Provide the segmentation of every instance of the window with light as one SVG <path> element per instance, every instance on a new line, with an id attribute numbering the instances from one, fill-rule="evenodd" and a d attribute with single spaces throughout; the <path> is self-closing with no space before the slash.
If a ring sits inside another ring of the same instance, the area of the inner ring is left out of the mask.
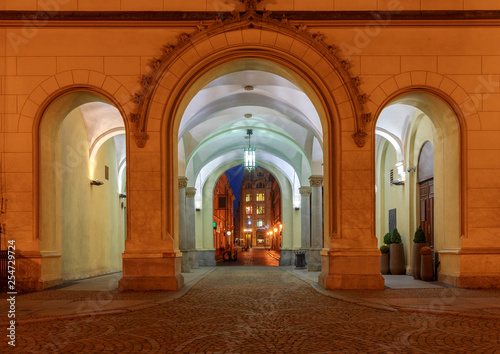
<path id="1" fill-rule="evenodd" d="M 256 196 L 256 201 L 265 201 L 265 194 L 263 193 L 257 193 Z"/>
<path id="2" fill-rule="evenodd" d="M 246 194 L 246 199 L 245 197 L 246 202 L 248 202 L 252 201 L 252 194 Z"/>
<path id="3" fill-rule="evenodd" d="M 247 206 L 246 209 L 246 213 L 247 215 L 251 215 L 252 213 L 252 206 Z"/>
<path id="4" fill-rule="evenodd" d="M 258 219 L 257 222 L 257 227 L 264 227 L 264 220 L 262 219 Z"/>
<path id="5" fill-rule="evenodd" d="M 257 209 L 256 210 L 257 214 L 261 215 L 265 213 L 265 211 L 264 206 L 257 206 Z"/>

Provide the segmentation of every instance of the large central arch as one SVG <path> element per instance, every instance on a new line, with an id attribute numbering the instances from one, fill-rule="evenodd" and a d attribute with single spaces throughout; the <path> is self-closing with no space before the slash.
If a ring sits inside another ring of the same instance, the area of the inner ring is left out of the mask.
<path id="1" fill-rule="evenodd" d="M 147 179 L 156 180 L 161 177 L 161 206 L 156 198 L 151 195 L 155 202 L 144 207 L 151 209 L 147 216 L 140 209 L 132 210 L 131 236 L 127 243 L 124 257 L 124 276 L 120 286 L 125 289 L 148 288 L 153 281 L 151 288 L 179 289 L 183 283 L 180 266 L 178 211 L 178 188 L 177 179 L 179 175 L 177 139 L 183 114 L 190 101 L 201 88 L 223 74 L 235 70 L 239 66 L 252 61 L 252 69 L 277 73 L 292 82 L 308 95 L 319 115 L 323 132 L 324 224 L 323 270 L 319 282 L 326 287 L 383 287 L 383 279 L 375 270 L 378 260 L 375 238 L 371 235 L 358 237 L 356 251 L 350 254 L 348 240 L 343 240 L 340 199 L 341 181 L 340 170 L 342 163 L 340 156 L 341 141 L 347 139 L 346 145 L 363 146 L 366 135 L 358 123 L 362 116 L 361 102 L 347 68 L 323 42 L 321 37 L 251 12 L 245 16 L 191 35 L 181 35 L 178 48 L 167 47 L 166 58 L 156 61 L 154 72 L 146 78 L 148 83 L 136 98 L 139 105 L 136 113 L 132 116 L 137 128 L 133 136 L 137 141 L 137 146 L 131 148 L 132 163 L 135 155 L 147 157 L 148 163 L 131 164 L 132 172 L 143 173 L 145 169 L 150 169 Z M 143 237 L 134 236 L 134 212 L 139 216 L 154 218 L 154 236 L 146 247 Z M 354 259 L 364 265 L 348 277 L 344 276 Z M 148 275 L 138 271 L 138 264 L 147 271 Z M 136 190 L 147 197 L 151 192 Z M 330 261 L 335 257 L 336 266 Z M 159 170 L 151 165 L 162 166 Z M 160 215 L 161 225 L 156 219 Z M 154 269 L 164 269 L 161 273 Z"/>

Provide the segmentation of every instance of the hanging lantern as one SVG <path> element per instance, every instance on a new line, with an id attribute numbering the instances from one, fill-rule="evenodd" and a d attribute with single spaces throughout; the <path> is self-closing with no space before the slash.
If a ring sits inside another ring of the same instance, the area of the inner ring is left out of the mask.
<path id="1" fill-rule="evenodd" d="M 252 148 L 250 139 L 253 132 L 252 129 L 248 129 L 247 132 L 247 137 L 244 137 L 249 140 L 249 147 L 244 149 L 244 165 L 246 170 L 251 170 L 255 169 L 256 165 L 256 157 L 255 148 Z"/>

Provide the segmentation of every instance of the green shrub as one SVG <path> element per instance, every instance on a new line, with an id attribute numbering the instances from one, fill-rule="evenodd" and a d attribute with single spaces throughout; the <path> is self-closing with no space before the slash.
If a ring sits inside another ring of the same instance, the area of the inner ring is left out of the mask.
<path id="1" fill-rule="evenodd" d="M 392 233 L 388 232 L 390 233 L 385 234 L 384 238 L 384 242 L 387 246 L 388 245 L 393 242 L 392 241 L 391 239 L 392 237 Z"/>
<path id="2" fill-rule="evenodd" d="M 380 250 L 382 254 L 390 253 L 389 252 L 389 247 L 386 245 L 382 245 L 381 247 L 380 245 Z"/>
<path id="3" fill-rule="evenodd" d="M 432 255 L 432 250 L 431 248 L 426 246 L 427 247 L 422 247 L 420 250 L 420 254 L 423 255 Z"/>
<path id="4" fill-rule="evenodd" d="M 426 239 L 425 234 L 420 225 L 415 232 L 414 238 L 413 242 L 416 243 L 426 243 Z"/>
<path id="5" fill-rule="evenodd" d="M 395 228 L 392 233 L 391 243 L 393 243 L 397 244 L 402 243 L 401 235 L 399 233 L 397 229 L 398 228 Z"/>

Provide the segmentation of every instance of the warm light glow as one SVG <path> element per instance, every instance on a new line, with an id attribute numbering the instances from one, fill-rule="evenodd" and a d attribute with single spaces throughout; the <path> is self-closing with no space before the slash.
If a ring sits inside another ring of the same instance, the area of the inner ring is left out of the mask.
<path id="1" fill-rule="evenodd" d="M 282 224 L 279 225 L 280 229 L 280 231 L 283 227 L 283 225 Z"/>
<path id="2" fill-rule="evenodd" d="M 253 148 L 245 148 L 244 151 L 245 169 L 250 170 L 256 169 L 255 168 L 255 149 Z"/>
<path id="3" fill-rule="evenodd" d="M 406 177 L 405 169 L 403 163 L 401 162 L 397 162 L 395 166 L 397 167 L 397 170 L 400 177 L 399 181 L 405 181 Z"/>
<path id="4" fill-rule="evenodd" d="M 274 228 L 274 232 L 277 233 L 278 229 L 276 228 Z"/>

